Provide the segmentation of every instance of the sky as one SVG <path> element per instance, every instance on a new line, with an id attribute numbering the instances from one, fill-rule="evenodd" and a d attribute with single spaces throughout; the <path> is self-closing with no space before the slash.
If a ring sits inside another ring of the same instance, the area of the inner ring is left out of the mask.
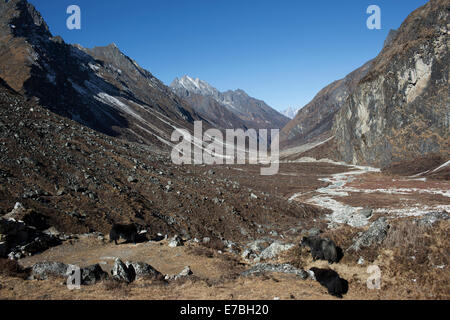
<path id="1" fill-rule="evenodd" d="M 300 108 L 310 102 L 319 91 L 332 82 L 342 78 L 371 59 L 377 56 L 390 29 L 397 29 L 412 11 L 425 4 L 427 0 L 317 0 L 313 1 L 295 0 L 119 0 L 29 0 L 41 12 L 53 34 L 62 36 L 67 43 L 77 43 L 88 48 L 114 43 L 127 55 L 168 85 L 177 77 L 186 75 L 206 81 L 221 91 L 243 89 L 251 96 L 263 100 L 274 108 L 281 111 L 289 107 Z M 65 23 L 69 16 L 66 12 L 68 5 L 78 5 L 81 10 L 81 30 L 69 30 Z M 366 23 L 370 15 L 366 11 L 370 5 L 378 5 L 381 10 L 381 30 L 368 30 Z"/>

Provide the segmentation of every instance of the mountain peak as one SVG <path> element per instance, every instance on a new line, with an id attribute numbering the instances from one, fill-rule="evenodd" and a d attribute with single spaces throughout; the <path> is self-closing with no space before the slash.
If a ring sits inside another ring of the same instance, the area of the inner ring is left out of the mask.
<path id="1" fill-rule="evenodd" d="M 32 4 L 29 3 L 25 0 L 0 0 L 0 22 L 14 26 L 14 35 L 21 36 L 27 38 L 32 38 L 37 35 L 47 37 L 52 37 L 48 26 L 41 15 Z"/>
<path id="2" fill-rule="evenodd" d="M 170 86 L 174 89 L 183 89 L 193 93 L 200 94 L 206 96 L 214 96 L 218 94 L 218 90 L 213 87 L 208 83 L 198 78 L 193 78 L 185 74 L 182 78 L 177 78 L 172 82 Z"/>

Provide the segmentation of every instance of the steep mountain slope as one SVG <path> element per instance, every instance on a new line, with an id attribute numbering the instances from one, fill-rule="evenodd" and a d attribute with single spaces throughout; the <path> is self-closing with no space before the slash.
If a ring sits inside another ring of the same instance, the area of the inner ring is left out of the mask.
<path id="1" fill-rule="evenodd" d="M 373 62 L 365 77 L 359 82 L 336 116 L 333 129 L 338 158 L 348 162 L 384 166 L 394 161 L 408 160 L 431 153 L 439 154 L 446 158 L 450 157 L 450 97 L 449 74 L 450 57 L 449 50 L 449 23 L 450 3 L 445 0 L 431 0 L 427 4 L 413 12 L 401 26 L 394 38 Z"/>
<path id="2" fill-rule="evenodd" d="M 36 97 L 40 103 L 56 113 L 74 120 L 91 128 L 112 136 L 118 136 L 134 141 L 162 146 L 167 145 L 174 127 L 189 127 L 195 119 L 200 119 L 190 107 L 157 79 L 120 51 L 115 45 L 89 50 L 77 45 L 68 45 L 59 37 L 53 37 L 42 17 L 31 4 L 24 0 L 0 1 L 0 76 L 15 90 L 30 97 Z"/>
<path id="3" fill-rule="evenodd" d="M 280 133 L 280 143 L 283 148 L 292 148 L 307 144 L 312 142 L 325 140 L 331 136 L 331 130 L 335 114 L 342 106 L 359 81 L 367 72 L 371 63 L 370 61 L 363 66 L 350 74 L 343 79 L 334 82 L 319 92 L 312 101 L 298 112 L 294 119 L 287 124 Z"/>
<path id="4" fill-rule="evenodd" d="M 270 129 L 281 129 L 290 120 L 270 107 L 264 102 L 251 97 L 242 90 L 220 92 L 206 82 L 199 79 L 194 79 L 188 76 L 185 76 L 180 79 L 176 78 L 170 86 L 179 96 L 189 101 L 195 110 L 200 112 L 208 118 L 219 118 L 215 115 L 220 106 L 228 111 L 218 111 L 226 117 L 219 124 L 224 125 L 224 129 L 239 128 Z M 236 121 L 236 117 L 241 120 L 241 124 Z M 229 127 L 230 124 L 239 126 L 236 127 Z"/>
<path id="5" fill-rule="evenodd" d="M 141 144 L 131 143 L 99 133 L 65 117 L 61 117 L 12 91 L 0 78 L 0 217 L 9 212 L 17 202 L 39 214 L 46 223 L 65 233 L 108 232 L 112 223 L 124 223 L 135 222 L 147 228 L 153 238 L 157 233 L 182 235 L 185 239 L 209 237 L 214 240 L 220 239 L 238 242 L 252 236 L 257 236 L 262 224 L 275 228 L 277 224 L 294 225 L 303 217 L 309 218 L 322 212 L 310 206 L 297 203 L 287 204 L 285 197 L 254 191 L 242 186 L 234 179 L 243 175 L 238 171 L 217 167 L 215 175 L 207 174 L 211 168 L 178 166 L 173 165 L 169 157 Z M 251 198 L 251 192 L 258 194 L 258 199 Z"/>
<path id="6" fill-rule="evenodd" d="M 299 111 L 295 119 L 282 130 L 280 137 L 285 159 L 293 159 L 305 156 L 326 157 L 353 163 L 386 166 L 393 162 L 412 159 L 428 154 L 438 153 L 444 158 L 448 157 L 450 151 L 449 128 L 450 107 L 449 98 L 449 55 L 448 48 L 449 38 L 448 23 L 449 5 L 444 0 L 433 0 L 411 14 L 398 30 L 391 30 L 378 57 L 353 72 L 345 78 L 329 85 L 320 92 L 311 103 Z"/>

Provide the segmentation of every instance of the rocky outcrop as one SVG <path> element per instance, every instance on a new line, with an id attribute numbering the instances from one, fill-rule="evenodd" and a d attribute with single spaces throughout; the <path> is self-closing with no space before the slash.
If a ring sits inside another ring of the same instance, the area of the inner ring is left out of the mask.
<path id="1" fill-rule="evenodd" d="M 449 40 L 449 2 L 444 0 L 432 0 L 424 6 L 413 12 L 406 20 L 393 38 L 373 62 L 367 74 L 358 84 L 337 114 L 333 126 L 338 158 L 347 162 L 380 166 L 385 166 L 395 161 L 407 160 L 431 153 L 441 154 L 444 158 L 450 156 L 450 119 L 449 72 L 450 58 L 448 46 Z"/>
<path id="2" fill-rule="evenodd" d="M 280 136 L 282 147 L 286 149 L 288 155 L 297 154 L 297 158 L 302 156 L 327 157 L 350 163 L 383 167 L 397 161 L 410 160 L 428 154 L 438 154 L 445 158 L 450 157 L 450 129 L 449 67 L 450 61 L 448 46 L 449 40 L 449 6 L 446 0 L 432 0 L 424 6 L 413 12 L 398 30 L 391 30 L 384 44 L 384 48 L 377 57 L 345 78 L 330 85 L 321 91 L 312 102 L 300 111 L 295 119 L 284 128 Z"/>
<path id="3" fill-rule="evenodd" d="M 365 76 L 372 62 L 368 62 L 360 68 L 350 74 L 343 79 L 334 82 L 319 92 L 313 100 L 307 105 L 299 110 L 295 118 L 286 125 L 280 133 L 280 144 L 282 148 L 289 149 L 317 141 L 323 141 L 332 136 L 331 130 L 333 125 L 333 121 L 336 114 L 341 108 L 350 94 L 354 89 L 361 78 Z"/>
<path id="4" fill-rule="evenodd" d="M 381 244 L 382 242 L 387 236 L 388 231 L 390 227 L 386 219 L 387 218 L 382 217 L 371 224 L 368 230 L 355 239 L 354 243 L 346 250 L 351 251 L 358 251 L 366 247 L 369 247 L 376 244 Z"/>
<path id="5" fill-rule="evenodd" d="M 3 218 L 0 218 L 0 258 L 8 257 L 11 259 L 19 259 L 25 256 L 28 256 L 45 251 L 49 248 L 57 245 L 61 243 L 60 239 L 54 236 L 42 232 L 22 221 L 18 221 L 12 218 L 7 219 Z"/>
<path id="6" fill-rule="evenodd" d="M 117 258 L 111 271 L 112 278 L 117 281 L 129 283 L 133 282 L 136 276 L 134 268 L 129 265 L 128 266 L 118 258 Z"/>

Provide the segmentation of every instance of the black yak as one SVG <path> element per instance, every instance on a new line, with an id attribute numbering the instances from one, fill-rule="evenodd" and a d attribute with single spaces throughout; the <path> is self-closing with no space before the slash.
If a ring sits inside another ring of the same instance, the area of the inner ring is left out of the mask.
<path id="1" fill-rule="evenodd" d="M 319 260 L 327 260 L 330 264 L 339 262 L 342 255 L 342 250 L 336 246 L 332 240 L 328 239 L 322 239 L 318 237 L 304 237 L 301 242 L 301 246 L 307 246 L 310 248 L 312 257 L 313 257 L 314 261 Z"/>
<path id="2" fill-rule="evenodd" d="M 118 245 L 117 241 L 121 238 L 125 239 L 127 242 L 131 242 L 135 244 L 136 244 L 136 239 L 138 235 L 138 229 L 136 225 L 135 224 L 125 225 L 118 224 L 114 224 L 111 229 L 110 234 L 110 242 L 114 241 L 116 245 Z"/>
<path id="3" fill-rule="evenodd" d="M 311 268 L 308 272 L 312 278 L 320 283 L 323 287 L 327 288 L 329 294 L 342 299 L 342 295 L 348 293 L 348 281 L 344 279 L 340 278 L 338 273 L 330 269 Z"/>

